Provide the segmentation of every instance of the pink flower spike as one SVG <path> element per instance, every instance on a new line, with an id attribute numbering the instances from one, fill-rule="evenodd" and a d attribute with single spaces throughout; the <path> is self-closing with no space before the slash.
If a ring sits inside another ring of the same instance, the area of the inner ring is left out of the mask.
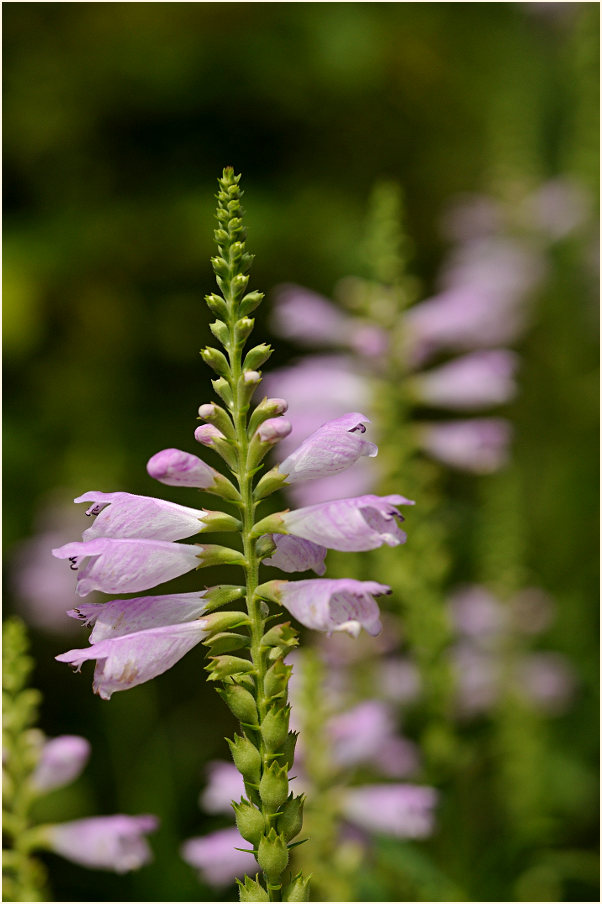
<path id="1" fill-rule="evenodd" d="M 84 737 L 73 735 L 64 735 L 46 741 L 43 746 L 31 780 L 36 790 L 45 792 L 72 782 L 80 775 L 89 757 L 91 749 L 90 743 Z"/>
<path id="2" fill-rule="evenodd" d="M 373 549 L 385 544 L 395 546 L 406 542 L 406 535 L 399 527 L 396 519 L 403 520 L 396 506 L 415 503 L 400 495 L 376 496 L 372 494 L 348 499 L 341 499 L 302 508 L 282 514 L 282 520 L 288 533 L 332 549 L 343 551 L 363 551 Z"/>
<path id="3" fill-rule="evenodd" d="M 282 417 L 276 417 L 265 420 L 259 427 L 256 432 L 257 437 L 264 443 L 275 443 L 288 436 L 292 432 L 292 427 L 289 421 Z"/>
<path id="4" fill-rule="evenodd" d="M 92 503 L 86 514 L 96 516 L 94 523 L 83 532 L 83 538 L 86 542 L 96 538 L 136 538 L 140 539 L 177 540 L 192 536 L 201 530 L 205 514 L 203 510 L 190 508 L 157 498 L 131 494 L 126 492 L 105 493 L 98 491 L 90 491 L 76 498 L 75 503 L 88 502 Z"/>
<path id="5" fill-rule="evenodd" d="M 205 590 L 176 595 L 154 596 L 112 600 L 104 603 L 96 604 L 82 604 L 67 614 L 85 621 L 85 625 L 94 625 L 89 638 L 89 643 L 94 644 L 106 639 L 131 634 L 152 628 L 180 624 L 198 619 L 206 609 Z"/>
<path id="6" fill-rule="evenodd" d="M 150 476 L 164 484 L 174 486 L 184 486 L 205 489 L 212 486 L 218 473 L 196 456 L 180 450 L 171 448 L 160 451 L 151 457 L 147 464 L 147 471 Z"/>
<path id="7" fill-rule="evenodd" d="M 98 538 L 84 542 L 72 542 L 51 551 L 56 558 L 71 560 L 71 567 L 78 572 L 76 591 L 81 597 L 96 589 L 106 593 L 130 593 L 148 589 L 178 576 L 199 566 L 200 562 L 199 555 L 204 547 L 197 545 L 187 545 L 155 540 L 115 539 Z"/>
<path id="8" fill-rule="evenodd" d="M 235 848 L 249 848 L 249 843 L 242 839 L 236 828 L 226 828 L 203 836 L 187 840 L 180 849 L 181 856 L 188 864 L 199 871 L 201 880 L 216 887 L 232 884 L 236 877 L 242 877 L 246 874 L 253 875 L 257 872 L 257 863 L 253 855 Z"/>
<path id="9" fill-rule="evenodd" d="M 310 569 L 319 575 L 323 575 L 326 570 L 324 560 L 327 551 L 324 547 L 298 537 L 275 534 L 271 536 L 277 548 L 270 558 L 264 559 L 264 563 L 278 568 L 287 573 L 303 571 Z"/>
<path id="10" fill-rule="evenodd" d="M 516 390 L 516 384 L 514 378 L 518 363 L 517 355 L 507 350 L 498 349 L 487 351 L 479 351 L 459 358 L 414 378 L 411 383 L 417 397 L 430 405 L 459 410 L 472 409 L 504 404 L 514 397 Z"/>
<path id="11" fill-rule="evenodd" d="M 429 454 L 449 466 L 478 473 L 490 473 L 502 467 L 507 461 L 512 428 L 509 422 L 500 418 L 486 418 L 447 422 L 439 422 L 423 426 L 418 439 Z"/>
<path id="12" fill-rule="evenodd" d="M 281 473 L 286 474 L 288 483 L 324 477 L 345 470 L 356 462 L 362 456 L 375 457 L 378 451 L 376 445 L 362 438 L 366 430 L 365 423 L 370 422 L 366 416 L 354 411 L 327 422 L 312 434 L 278 466 Z"/>
<path id="13" fill-rule="evenodd" d="M 158 823 L 157 817 L 150 815 L 130 816 L 117 814 L 77 820 L 48 827 L 49 842 L 50 848 L 67 859 L 86 867 L 113 871 L 120 874 L 139 868 L 152 860 L 152 854 L 144 835 L 156 830 Z"/>
<path id="14" fill-rule="evenodd" d="M 408 784 L 377 784 L 347 789 L 343 803 L 344 816 L 367 831 L 391 835 L 398 838 L 425 838 L 432 834 L 434 827 L 434 809 L 437 799 L 437 793 L 434 788 Z"/>
<path id="15" fill-rule="evenodd" d="M 197 427 L 194 432 L 194 436 L 196 441 L 205 446 L 211 447 L 216 439 L 225 439 L 224 435 L 218 428 L 211 424 L 204 424 Z"/>
<path id="16" fill-rule="evenodd" d="M 362 627 L 372 636 L 376 636 L 382 629 L 379 608 L 373 596 L 391 593 L 388 586 L 369 581 L 358 581 L 351 579 L 314 579 L 291 582 L 283 582 L 279 596 L 281 604 L 302 624 L 312 629 L 329 633 L 343 631 L 354 637 L 358 636 Z"/>
<path id="17" fill-rule="evenodd" d="M 113 692 L 129 689 L 150 680 L 165 672 L 207 636 L 206 625 L 203 618 L 180 624 L 171 624 L 101 640 L 84 649 L 75 649 L 55 657 L 58 661 L 73 664 L 78 671 L 86 660 L 98 660 L 94 675 L 93 689 L 102 699 L 109 700 Z"/>

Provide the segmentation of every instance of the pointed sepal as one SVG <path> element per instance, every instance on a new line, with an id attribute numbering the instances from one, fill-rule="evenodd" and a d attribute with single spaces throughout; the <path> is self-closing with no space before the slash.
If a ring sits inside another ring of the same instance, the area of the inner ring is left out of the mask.
<path id="1" fill-rule="evenodd" d="M 231 683 L 226 683 L 223 688 L 218 689 L 217 691 L 233 714 L 241 723 L 245 723 L 249 725 L 257 725 L 259 720 L 257 708 L 255 700 L 252 694 L 247 690 L 239 685 Z"/>
<path id="2" fill-rule="evenodd" d="M 274 828 L 271 828 L 268 834 L 263 836 L 259 842 L 257 858 L 259 864 L 269 882 L 275 884 L 278 882 L 282 873 L 288 864 L 289 854 L 285 839 L 281 835 L 277 834 Z"/>
<path id="3" fill-rule="evenodd" d="M 240 803 L 232 802 L 232 806 L 234 810 L 237 828 L 241 836 L 250 843 L 256 849 L 266 829 L 264 817 L 260 810 L 242 797 Z"/>
<path id="4" fill-rule="evenodd" d="M 277 820 L 276 825 L 278 832 L 282 834 L 287 842 L 291 841 L 301 830 L 303 823 L 303 809 L 306 795 L 302 794 L 296 797 L 291 793 L 282 808 Z"/>
<path id="5" fill-rule="evenodd" d="M 254 881 L 247 876 L 245 876 L 243 884 L 237 877 L 236 881 L 239 888 L 239 898 L 240 902 L 268 902 L 270 899 L 268 893 L 259 882 L 259 876 L 257 873 Z"/>
<path id="6" fill-rule="evenodd" d="M 282 894 L 282 901 L 287 902 L 305 902 L 309 901 L 310 890 L 309 886 L 311 875 L 304 877 L 300 871 L 283 889 Z M 264 900 L 259 898 L 256 900 Z"/>
<path id="7" fill-rule="evenodd" d="M 228 677 L 232 677 L 252 671 L 254 667 L 250 660 L 228 655 L 222 655 L 211 658 L 205 670 L 209 672 L 208 681 L 215 681 L 222 680 Z"/>
<path id="8" fill-rule="evenodd" d="M 242 736 L 235 734 L 234 740 L 226 739 L 229 746 L 236 767 L 243 777 L 245 781 L 255 785 L 259 783 L 261 772 L 261 755 L 257 749 L 246 736 Z"/>
<path id="9" fill-rule="evenodd" d="M 259 793 L 262 803 L 273 812 L 277 811 L 287 799 L 288 793 L 288 779 L 287 768 L 279 765 L 277 762 L 273 762 L 267 767 L 265 767 L 259 783 Z"/>

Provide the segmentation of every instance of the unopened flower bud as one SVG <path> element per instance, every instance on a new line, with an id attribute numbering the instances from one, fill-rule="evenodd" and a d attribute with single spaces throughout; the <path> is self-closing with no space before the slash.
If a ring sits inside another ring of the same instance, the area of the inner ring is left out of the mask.
<path id="1" fill-rule="evenodd" d="M 210 310 L 216 315 L 226 320 L 228 316 L 228 309 L 224 299 L 216 294 L 205 295 L 205 300 Z"/>
<path id="2" fill-rule="evenodd" d="M 273 828 L 272 828 L 267 836 L 263 836 L 259 843 L 257 859 L 260 866 L 271 883 L 277 883 L 281 875 L 288 863 L 289 855 L 286 843 L 283 837 L 277 834 Z"/>
<path id="3" fill-rule="evenodd" d="M 232 684 L 226 684 L 224 688 L 218 689 L 218 693 L 226 703 L 232 712 L 241 723 L 246 723 L 250 725 L 257 725 L 258 721 L 258 713 L 254 697 L 250 692 L 238 685 Z"/>
<path id="4" fill-rule="evenodd" d="M 212 333 L 224 347 L 228 348 L 229 346 L 230 336 L 228 326 L 222 320 L 217 320 L 209 325 Z"/>
<path id="5" fill-rule="evenodd" d="M 281 473 L 276 466 L 262 476 L 255 488 L 253 494 L 255 500 L 259 500 L 265 498 L 286 485 L 287 479 L 287 475 Z"/>
<path id="6" fill-rule="evenodd" d="M 252 370 L 245 370 L 243 374 L 243 382 L 247 385 L 258 385 L 261 380 L 261 376 L 258 371 Z"/>
<path id="7" fill-rule="evenodd" d="M 253 292 L 246 294 L 241 301 L 239 308 L 240 315 L 246 315 L 254 311 L 264 298 L 264 294 L 254 290 Z"/>
<path id="8" fill-rule="evenodd" d="M 289 421 L 282 417 L 277 417 L 266 420 L 258 429 L 256 435 L 263 442 L 273 444 L 284 438 L 290 434 L 292 427 Z"/>
<path id="9" fill-rule="evenodd" d="M 277 811 L 286 800 L 288 795 L 288 770 L 274 761 L 269 767 L 265 768 L 259 784 L 259 792 L 262 803 L 272 811 Z"/>
<path id="10" fill-rule="evenodd" d="M 212 402 L 203 404 L 199 407 L 198 412 L 200 418 L 212 424 L 228 439 L 235 439 L 235 432 L 231 418 L 225 410 L 215 403 Z"/>
<path id="11" fill-rule="evenodd" d="M 291 841 L 301 830 L 303 822 L 303 808 L 305 799 L 305 795 L 294 797 L 292 791 L 281 810 L 281 814 L 278 818 L 276 823 L 278 832 L 282 834 L 287 842 Z"/>
<path id="12" fill-rule="evenodd" d="M 196 441 L 206 446 L 212 446 L 216 439 L 222 438 L 223 440 L 224 437 L 220 430 L 212 424 L 199 425 L 195 430 L 194 435 Z"/>
<path id="13" fill-rule="evenodd" d="M 213 681 L 222 680 L 227 677 L 237 676 L 253 670 L 253 663 L 246 659 L 228 655 L 222 655 L 211 658 L 205 669 L 209 672 L 208 681 Z"/>
<path id="14" fill-rule="evenodd" d="M 216 393 L 225 403 L 229 408 L 233 408 L 233 397 L 231 388 L 227 380 L 220 376 L 218 379 L 210 381 Z"/>
<path id="15" fill-rule="evenodd" d="M 244 370 L 255 370 L 263 365 L 270 357 L 273 351 L 272 347 L 268 344 L 262 343 L 249 350 L 244 360 L 243 367 Z"/>
<path id="16" fill-rule="evenodd" d="M 290 711 L 290 706 L 282 707 L 272 706 L 262 721 L 261 726 L 261 733 L 266 746 L 269 751 L 277 751 L 284 743 L 287 737 L 288 731 Z"/>
<path id="17" fill-rule="evenodd" d="M 281 765 L 286 765 L 287 769 L 291 769 L 294 763 L 294 757 L 296 744 L 298 736 L 298 732 L 294 731 L 289 731 L 284 744 L 280 752 L 281 754 L 279 760 Z"/>
<path id="18" fill-rule="evenodd" d="M 206 364 L 208 365 L 222 377 L 227 377 L 230 373 L 230 366 L 227 359 L 223 353 L 216 349 L 210 346 L 209 346 L 201 350 L 200 354 Z"/>
<path id="19" fill-rule="evenodd" d="M 242 798 L 240 803 L 231 802 L 235 813 L 236 824 L 241 836 L 246 840 L 250 842 L 256 849 L 265 831 L 265 821 L 261 812 L 249 802 Z"/>
<path id="20" fill-rule="evenodd" d="M 239 896 L 240 902 L 269 902 L 269 896 L 267 892 L 259 882 L 258 874 L 256 874 L 255 880 L 251 880 L 248 876 L 245 876 L 244 883 L 236 878 L 239 888 Z"/>
<path id="21" fill-rule="evenodd" d="M 238 274 L 231 280 L 231 288 L 232 294 L 235 299 L 241 297 L 245 291 L 247 287 L 249 281 L 249 277 L 242 274 Z"/>
<path id="22" fill-rule="evenodd" d="M 286 412 L 288 408 L 288 403 L 282 399 L 273 399 L 265 397 L 256 407 L 250 418 L 248 428 L 248 435 L 252 437 L 259 425 L 269 418 L 276 417 Z"/>
<path id="23" fill-rule="evenodd" d="M 247 317 L 242 317 L 235 325 L 235 332 L 236 338 L 239 344 L 242 345 L 248 337 L 252 331 L 254 326 L 254 319 Z"/>
<path id="24" fill-rule="evenodd" d="M 292 672 L 292 666 L 285 665 L 283 659 L 278 659 L 267 671 L 264 680 L 264 693 L 266 698 L 270 699 L 281 696 L 285 694 L 290 676 Z"/>
<path id="25" fill-rule="evenodd" d="M 234 763 L 236 767 L 243 777 L 245 781 L 255 785 L 259 783 L 261 772 L 261 755 L 255 746 L 244 736 L 234 735 L 234 741 L 226 739 L 229 744 Z"/>
<path id="26" fill-rule="evenodd" d="M 301 872 L 283 889 L 282 898 L 283 902 L 305 902 L 309 901 L 309 884 L 311 876 L 303 877 Z M 258 901 L 263 899 L 257 898 Z"/>

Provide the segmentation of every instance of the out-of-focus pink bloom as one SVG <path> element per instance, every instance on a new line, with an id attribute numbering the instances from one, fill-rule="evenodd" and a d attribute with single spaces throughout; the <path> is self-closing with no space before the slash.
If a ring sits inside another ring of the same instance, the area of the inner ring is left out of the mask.
<path id="1" fill-rule="evenodd" d="M 371 635 L 377 635 L 382 629 L 379 608 L 373 597 L 391 592 L 388 586 L 369 581 L 358 581 L 351 579 L 319 579 L 280 583 L 276 595 L 280 603 L 299 621 L 307 627 L 324 632 L 344 631 L 354 637 L 358 636 L 362 627 Z"/>
<path id="2" fill-rule="evenodd" d="M 354 498 L 337 500 L 298 509 L 284 513 L 281 517 L 287 532 L 327 547 L 343 551 L 363 551 L 376 548 L 384 544 L 395 546 L 406 541 L 406 535 L 399 527 L 396 519 L 403 520 L 396 506 L 415 503 L 400 495 L 377 496 L 366 495 Z"/>
<path id="3" fill-rule="evenodd" d="M 165 672 L 207 636 L 206 622 L 203 618 L 192 621 L 136 631 L 98 641 L 87 648 L 71 650 L 55 657 L 58 661 L 72 664 L 79 670 L 86 660 L 97 660 L 94 676 L 93 689 L 103 699 L 108 700 L 114 692 L 128 689 L 152 679 Z M 127 600 L 122 602 L 127 605 Z"/>
<path id="4" fill-rule="evenodd" d="M 560 654 L 546 651 L 533 653 L 524 658 L 519 667 L 518 684 L 523 690 L 526 696 L 543 709 L 553 714 L 559 713 L 565 710 L 575 691 L 575 675 L 566 659 Z"/>
<path id="5" fill-rule="evenodd" d="M 344 794 L 343 805 L 344 816 L 368 832 L 387 834 L 399 838 L 425 838 L 432 834 L 434 827 L 434 810 L 437 800 L 437 793 L 434 788 L 408 784 L 377 784 L 347 789 Z"/>
<path id="6" fill-rule="evenodd" d="M 288 573 L 304 571 L 311 569 L 318 575 L 323 575 L 326 570 L 324 559 L 327 551 L 325 547 L 298 537 L 275 534 L 271 536 L 277 548 L 271 557 L 264 559 L 264 563 L 278 568 Z"/>
<path id="7" fill-rule="evenodd" d="M 442 218 L 442 231 L 445 237 L 456 242 L 465 242 L 493 235 L 499 231 L 502 224 L 502 212 L 499 204 L 488 196 L 475 194 L 468 194 L 457 197 Z"/>
<path id="8" fill-rule="evenodd" d="M 72 542 L 51 551 L 56 558 L 70 560 L 73 568 L 78 570 L 76 591 L 81 597 L 96 589 L 106 593 L 127 593 L 145 590 L 172 579 L 200 566 L 203 547 L 199 545 L 188 545 L 156 540 L 118 539 L 98 538 L 84 542 Z"/>
<path id="9" fill-rule="evenodd" d="M 287 482 L 291 484 L 328 476 L 347 469 L 363 456 L 374 457 L 378 451 L 376 445 L 364 439 L 363 435 L 366 431 L 365 423 L 370 421 L 367 417 L 357 412 L 353 412 L 327 422 L 305 439 L 303 443 L 283 461 L 278 466 L 279 470 L 287 476 Z"/>
<path id="10" fill-rule="evenodd" d="M 339 766 L 348 767 L 364 764 L 378 769 L 388 776 L 400 778 L 413 772 L 418 767 L 418 755 L 416 746 L 406 739 L 397 736 L 391 709 L 383 700 L 366 700 L 351 709 L 333 716 L 328 722 L 328 730 L 333 746 L 332 757 Z"/>
<path id="11" fill-rule="evenodd" d="M 208 488 L 212 486 L 218 473 L 196 456 L 181 450 L 170 448 L 161 451 L 152 456 L 147 463 L 147 471 L 150 476 L 164 484 L 174 486 L 182 486 L 200 488 Z"/>
<path id="12" fill-rule="evenodd" d="M 244 782 L 240 773 L 233 763 L 222 761 L 211 761 L 206 768 L 208 779 L 207 785 L 200 796 L 199 804 L 207 813 L 224 813 L 232 816 L 231 802 L 245 796 Z"/>
<path id="13" fill-rule="evenodd" d="M 273 325 L 276 333 L 284 338 L 309 343 L 313 346 L 319 345 L 336 346 L 348 332 L 349 317 L 341 311 L 328 299 L 306 288 L 292 284 L 284 284 L 274 289 L 275 303 L 273 309 Z"/>
<path id="14" fill-rule="evenodd" d="M 457 590 L 450 599 L 450 607 L 453 620 L 458 631 L 465 636 L 477 639 L 494 637 L 498 636 L 507 626 L 508 619 L 506 610 L 487 589 L 479 585 L 468 585 Z"/>
<path id="15" fill-rule="evenodd" d="M 381 692 L 386 699 L 398 705 L 415 701 L 419 697 L 421 690 L 421 684 L 420 675 L 415 665 L 408 659 L 397 657 L 384 659 L 378 667 L 379 680 L 378 685 Z"/>
<path id="16" fill-rule="evenodd" d="M 452 660 L 455 667 L 457 702 L 460 714 L 468 716 L 489 710 L 498 698 L 501 677 L 499 660 L 489 652 L 476 647 L 467 640 L 458 644 L 452 652 Z"/>
<path id="17" fill-rule="evenodd" d="M 476 419 L 421 424 L 418 434 L 418 441 L 428 453 L 448 466 L 483 474 L 490 473 L 502 467 L 508 461 L 508 449 L 512 432 L 510 422 L 500 418 L 474 418 Z"/>
<path id="18" fill-rule="evenodd" d="M 374 467 L 364 459 L 360 459 L 353 467 L 324 478 L 296 483 L 287 488 L 287 495 L 296 506 L 307 506 L 337 499 L 364 495 L 370 491 L 378 480 L 378 469 Z"/>
<path id="19" fill-rule="evenodd" d="M 92 525 L 83 532 L 83 540 L 88 541 L 101 537 L 110 538 L 132 538 L 166 540 L 177 540 L 192 536 L 200 531 L 203 525 L 205 512 L 157 498 L 131 494 L 126 492 L 110 492 L 90 491 L 76 498 L 75 503 L 88 502 L 93 503 L 85 514 L 96 516 Z"/>
<path id="20" fill-rule="evenodd" d="M 181 847 L 181 856 L 191 866 L 199 871 L 201 880 L 217 887 L 232 884 L 236 878 L 242 877 L 246 874 L 253 875 L 258 871 L 257 863 L 253 855 L 235 848 L 244 848 L 248 850 L 249 844 L 242 839 L 236 828 L 227 828 L 199 837 L 189 839 Z"/>
<path id="21" fill-rule="evenodd" d="M 80 775 L 90 755 L 91 745 L 84 737 L 73 735 L 64 735 L 45 741 L 41 749 L 40 754 L 31 778 L 32 784 L 37 791 L 45 792 L 72 782 Z"/>
<path id="22" fill-rule="evenodd" d="M 89 818 L 50 826 L 47 830 L 49 845 L 55 852 L 72 861 L 86 867 L 113 871 L 121 874 L 141 867 L 152 859 L 151 852 L 144 835 L 157 829 L 158 821 L 153 815 L 130 816 L 124 815 L 114 815 Z"/>
<path id="23" fill-rule="evenodd" d="M 526 226 L 539 230 L 554 240 L 562 238 L 568 235 L 583 224 L 588 214 L 588 199 L 583 189 L 578 184 L 562 179 L 555 179 L 545 183 L 525 199 L 521 210 Z"/>
<path id="24" fill-rule="evenodd" d="M 99 604 L 82 603 L 76 608 L 67 612 L 69 616 L 82 620 L 86 626 L 95 625 L 89 637 L 89 643 L 94 644 L 104 640 L 149 629 L 196 620 L 202 615 L 206 608 L 205 591 L 194 591 L 189 593 L 112 600 Z"/>
<path id="25" fill-rule="evenodd" d="M 411 382 L 412 390 L 421 401 L 431 405 L 450 409 L 465 410 L 504 404 L 514 397 L 517 388 L 514 377 L 518 364 L 518 356 L 507 350 L 498 349 L 487 351 L 478 351 L 449 362 L 437 368 L 414 377 Z"/>

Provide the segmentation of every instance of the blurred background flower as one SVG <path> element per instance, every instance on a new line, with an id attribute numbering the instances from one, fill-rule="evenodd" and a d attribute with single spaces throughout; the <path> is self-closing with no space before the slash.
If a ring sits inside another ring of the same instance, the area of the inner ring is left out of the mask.
<path id="1" fill-rule="evenodd" d="M 510 438 L 519 491 L 513 498 L 526 587 L 540 587 L 557 601 L 555 621 L 528 599 L 509 616 L 533 630 L 524 680 L 539 701 L 557 701 L 540 773 L 557 808 L 542 821 L 502 820 L 504 793 L 489 780 L 491 759 L 507 762 L 510 788 L 517 762 L 501 727 L 486 755 L 465 764 L 466 785 L 439 801 L 439 825 L 428 862 L 417 844 L 380 837 L 354 891 L 358 900 L 451 900 L 462 891 L 477 900 L 584 900 L 596 894 L 595 829 L 597 618 L 597 339 L 598 7 L 593 3 L 345 4 L 8 4 L 4 12 L 5 233 L 4 254 L 4 534 L 7 577 L 6 611 L 18 610 L 32 627 L 36 685 L 45 689 L 41 726 L 47 735 L 84 734 L 95 750 L 94 779 L 86 789 L 88 812 L 158 813 L 162 826 L 153 839 L 154 863 L 120 879 L 52 860 L 52 882 L 57 900 L 218 900 L 225 892 L 203 884 L 176 854 L 183 840 L 217 828 L 196 806 L 205 764 L 222 758 L 234 723 L 189 656 L 160 679 L 104 703 L 54 659 L 77 621 L 61 615 L 78 602 L 69 570 L 49 554 L 90 524 L 72 498 L 90 488 L 154 494 L 143 463 L 166 444 L 191 451 L 198 404 L 209 400 L 209 374 L 197 354 L 210 337 L 202 295 L 210 290 L 215 178 L 228 163 L 244 174 L 255 287 L 304 286 L 327 301 L 341 284 L 328 312 L 318 303 L 281 338 L 268 303 L 258 310 L 259 333 L 276 346 L 272 368 L 294 367 L 307 401 L 320 401 L 321 423 L 349 410 L 370 413 L 367 375 L 376 369 L 390 336 L 338 302 L 354 288 L 341 277 L 371 278 L 359 252 L 368 197 L 377 179 L 394 179 L 402 186 L 419 302 L 407 311 L 416 374 L 435 376 L 463 356 L 511 347 L 520 357 L 499 359 L 494 396 L 504 409 L 459 411 L 455 419 L 424 406 L 424 443 L 460 468 L 476 462 L 482 472 L 503 463 Z M 477 579 L 484 493 L 481 482 L 455 467 L 443 479 L 453 542 L 449 590 Z M 390 649 L 378 668 L 393 705 L 421 698 L 416 666 Z M 53 823 L 77 814 L 67 788 L 48 797 Z M 345 474 L 340 496 L 368 493 L 361 461 Z M 502 707 L 521 735 L 520 719 L 538 720 L 537 713 L 501 702 L 490 717 L 495 727 Z M 319 424 L 294 416 L 291 394 L 291 451 Z M 518 835 L 528 823 L 528 848 L 539 852 L 527 865 L 517 856 Z M 477 717 L 463 727 L 476 752 L 484 723 Z M 192 508 L 200 505 L 193 489 L 166 496 Z M 359 841 L 350 833 L 340 855 L 354 863 Z M 270 394 L 288 399 L 292 384 L 282 378 Z M 300 356 L 308 325 L 315 359 Z M 488 548 L 499 555 L 504 578 L 504 548 L 493 539 Z M 388 298 L 372 301 L 386 314 Z M 206 583 L 222 579 L 215 568 Z"/>

